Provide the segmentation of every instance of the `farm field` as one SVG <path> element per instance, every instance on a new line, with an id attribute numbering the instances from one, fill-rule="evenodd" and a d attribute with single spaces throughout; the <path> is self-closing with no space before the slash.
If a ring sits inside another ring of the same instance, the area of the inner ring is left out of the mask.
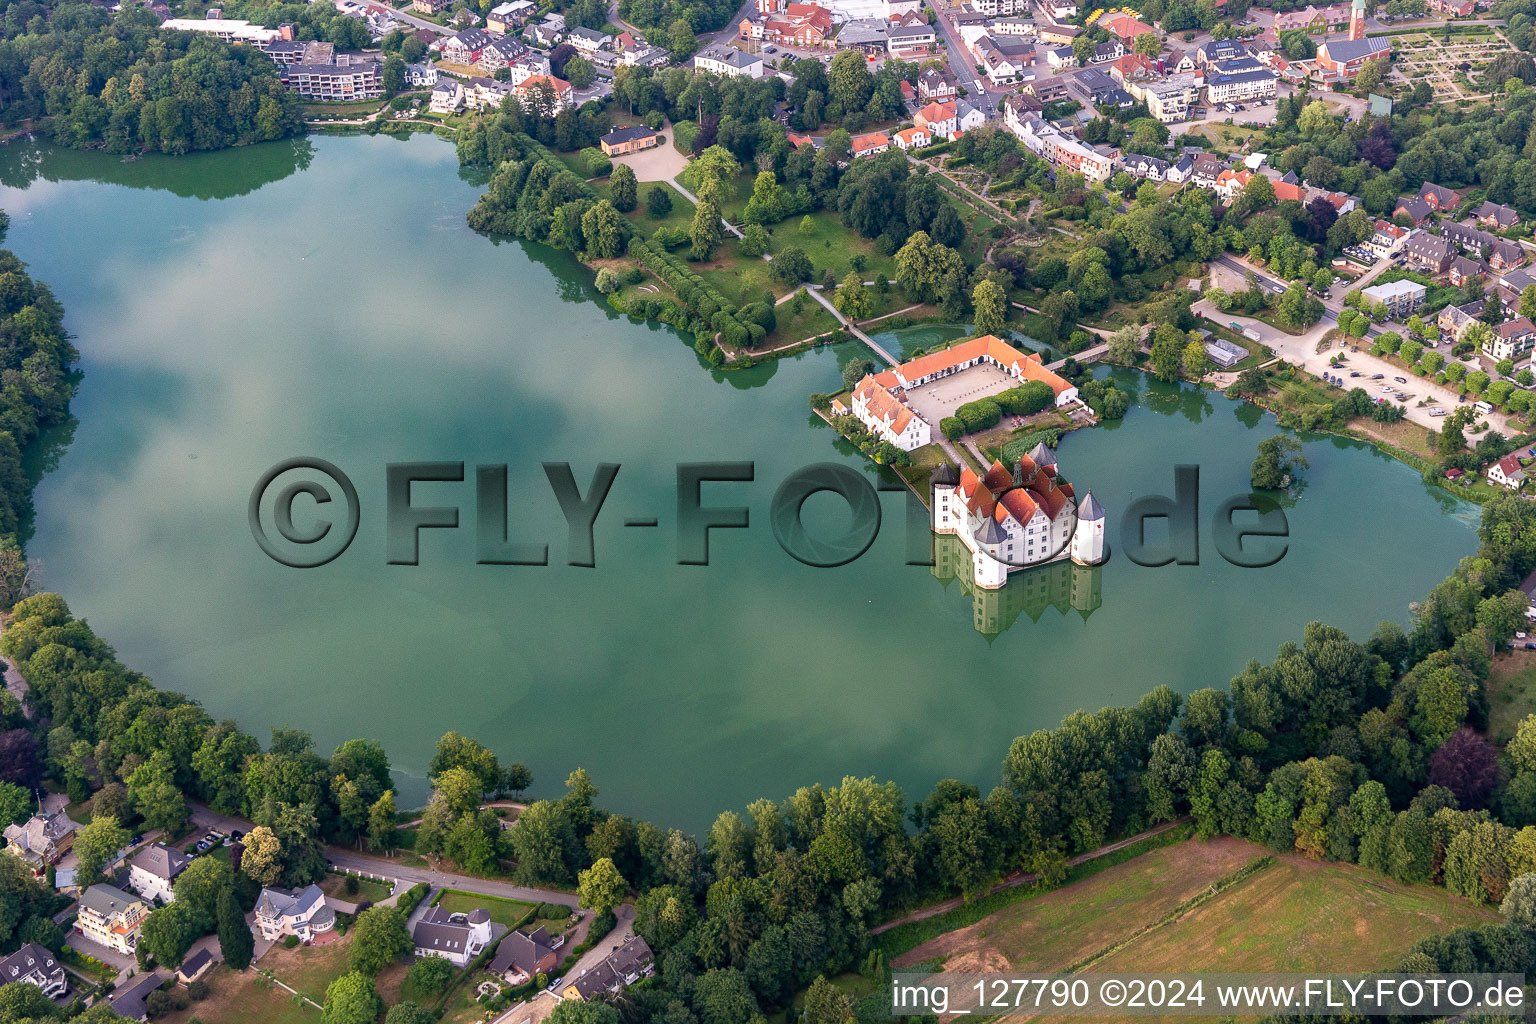
<path id="1" fill-rule="evenodd" d="M 1404 885 L 1354 865 L 1314 862 L 1288 854 L 1210 901 L 1092 965 L 1095 970 L 1154 973 L 1178 970 L 1256 972 L 1308 971 L 1321 964 L 1340 971 L 1389 969 L 1420 937 L 1498 920 L 1497 912 L 1434 887 Z M 1260 847 L 1244 844 L 1258 854 Z"/>
<path id="2" fill-rule="evenodd" d="M 1421 937 L 1497 920 L 1497 912 L 1428 886 L 1406 886 L 1352 865 L 1314 862 L 1286 854 L 1234 881 L 1229 877 L 1270 855 L 1254 843 L 1224 837 L 1205 842 L 1190 840 L 1144 854 L 1073 885 L 1013 904 L 973 925 L 939 936 L 893 960 L 894 967 L 936 962 L 949 972 L 1049 971 L 1068 969 L 1127 974 L 1299 971 L 1325 965 L 1332 971 L 1387 969 Z M 1180 913 L 1180 908 L 1226 878 L 1231 886 Z"/>
<path id="3" fill-rule="evenodd" d="M 1186 842 L 1150 852 L 1079 882 L 1009 906 L 967 928 L 941 935 L 892 960 L 894 966 L 907 966 L 941 958 L 947 971 L 1019 971 L 1054 970 L 1075 962 L 1119 940 L 1142 925 L 1157 920 L 1222 877 L 1241 868 L 1265 852 L 1249 843 L 1223 838 L 1204 843 Z"/>

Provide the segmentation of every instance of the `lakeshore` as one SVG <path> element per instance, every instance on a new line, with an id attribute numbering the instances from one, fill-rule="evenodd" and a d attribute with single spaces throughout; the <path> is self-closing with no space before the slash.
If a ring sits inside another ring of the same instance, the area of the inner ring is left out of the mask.
<path id="1" fill-rule="evenodd" d="M 835 345 L 733 372 L 712 368 L 672 332 L 606 310 L 581 264 L 548 246 L 487 241 L 464 226 L 463 211 L 480 189 L 435 139 L 310 139 L 303 169 L 211 202 L 266 149 L 198 157 L 204 180 L 169 189 L 111 183 L 125 168 L 139 176 L 163 162 L 32 150 L 30 187 L 4 189 L 13 245 L 60 296 L 85 347 L 73 442 L 36 492 L 41 578 L 160 686 L 189 693 L 260 734 L 273 724 L 298 724 L 329 745 L 350 733 L 360 705 L 377 704 L 370 728 L 396 755 L 402 807 L 423 801 L 431 738 L 448 730 L 502 734 L 541 778 L 569 770 L 573 735 L 612 807 L 702 829 L 701 812 L 849 772 L 887 774 L 915 793 L 940 776 L 990 777 L 992 751 L 1022 731 L 1052 725 L 1073 710 L 1132 700 L 1155 683 L 1226 677 L 1319 617 L 1364 635 L 1384 615 L 1398 619 L 1473 543 L 1474 511 L 1359 443 L 1309 436 L 1307 487 L 1289 511 L 1295 543 L 1275 570 L 1240 571 L 1217 560 L 1191 570 L 1144 570 L 1114 558 L 1102 569 L 1102 605 L 1086 620 L 1052 611 L 978 634 L 974 600 L 907 561 L 904 517 L 888 497 L 882 533 L 866 556 L 837 571 L 802 567 L 777 546 L 767 519 L 774 488 L 797 468 L 831 459 L 864 473 L 874 468 L 820 427 L 805 395 L 834 390 L 857 345 Z M 1211 501 L 1244 492 L 1256 441 L 1276 430 L 1263 411 L 1207 391 L 1114 370 L 1136 400 L 1126 419 L 1066 435 L 1061 461 L 1116 514 L 1140 494 L 1171 493 L 1173 461 L 1199 461 Z M 471 488 L 431 484 L 423 500 L 460 502 L 465 529 L 424 533 L 421 567 L 385 566 L 382 518 L 384 461 L 443 457 L 512 465 L 513 508 L 529 539 L 551 543 L 548 568 L 475 566 Z M 316 453 L 355 475 L 366 519 L 352 550 L 321 570 L 286 570 L 259 553 L 243 517 L 252 481 L 280 457 Z M 753 459 L 756 483 L 712 485 L 708 503 L 750 507 L 752 528 L 713 533 L 710 567 L 676 566 L 674 461 Z M 623 465 L 597 529 L 597 569 L 566 567 L 565 527 L 537 463 L 568 459 L 583 487 L 595 461 Z M 1079 682 L 1067 689 L 995 672 L 998 657 L 1027 657 L 1070 667 Z M 259 330 L 245 310 L 252 295 L 280 296 L 292 327 Z M 1148 635 L 1168 636 L 1159 662 L 1130 677 L 1122 668 Z M 923 326 L 888 335 L 905 353 L 962 329 Z M 847 674 L 851 637 L 923 636 L 923 642 L 861 644 L 859 677 Z M 840 505 L 807 503 L 808 528 L 840 529 Z M 1393 564 L 1391 579 L 1352 588 L 1349 565 Z M 1220 595 L 1240 585 L 1269 611 L 1248 616 Z M 736 638 L 731 645 L 676 645 L 679 613 L 690 635 Z M 660 514 L 661 530 L 626 530 L 623 517 Z M 929 681 L 958 674 L 970 680 L 962 699 Z M 396 253 L 385 273 L 355 259 L 358 252 Z M 250 703 L 250 665 L 261 663 L 263 701 Z M 1372 510 L 1342 519 L 1328 510 L 1364 499 Z M 1403 563 L 1393 554 L 1408 549 L 1443 554 Z M 173 304 L 184 311 L 169 325 L 153 312 Z M 979 724 L 973 707 L 998 709 Z"/>

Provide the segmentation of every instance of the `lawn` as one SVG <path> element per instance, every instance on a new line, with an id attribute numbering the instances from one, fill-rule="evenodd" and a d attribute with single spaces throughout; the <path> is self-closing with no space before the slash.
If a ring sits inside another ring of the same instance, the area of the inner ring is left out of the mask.
<path id="1" fill-rule="evenodd" d="M 221 964 L 204 977 L 211 989 L 207 1000 L 192 1004 L 188 1010 L 159 1018 L 165 1024 L 188 1024 L 194 1019 L 207 1024 L 321 1024 L 321 1013 L 281 988 L 272 984 L 252 970 L 238 974 Z"/>
<path id="2" fill-rule="evenodd" d="M 467 913 L 477 908 L 483 908 L 489 911 L 493 921 L 514 929 L 530 919 L 539 904 L 503 899 L 445 889 L 439 896 L 434 905 L 445 908 L 451 913 Z"/>
<path id="3" fill-rule="evenodd" d="M 808 296 L 801 299 L 793 299 L 775 308 L 777 327 L 769 339 L 770 347 L 797 342 L 828 332 L 839 331 L 839 325 L 831 313 L 818 302 Z M 800 304 L 800 313 L 794 312 L 797 300 Z"/>
<path id="4" fill-rule="evenodd" d="M 694 212 L 694 205 L 667 182 L 640 182 L 638 192 L 638 203 L 635 209 L 626 215 L 631 222 L 637 234 L 647 239 L 661 226 L 689 228 Z M 669 193 L 672 199 L 672 208 L 669 214 L 660 218 L 653 217 L 648 210 L 646 197 L 653 187 L 660 187 Z M 597 185 L 601 194 L 608 195 L 608 178 Z"/>
<path id="5" fill-rule="evenodd" d="M 320 1024 L 320 1012 L 299 1001 L 297 997 L 268 981 L 255 968 L 270 972 L 286 984 L 321 1004 L 328 985 L 346 971 L 350 938 L 345 938 L 320 946 L 300 946 L 290 950 L 279 945 L 272 948 L 252 969 L 237 974 L 221 964 L 206 976 L 211 990 L 209 998 L 187 1010 L 161 1019 L 172 1024 L 188 1024 L 194 1017 L 207 1024 Z"/>
<path id="6" fill-rule="evenodd" d="M 389 897 L 393 891 L 388 885 L 370 879 L 336 873 L 328 873 L 319 885 L 326 895 L 336 897 L 351 903 L 359 903 L 366 901 L 376 903 Z M 358 886 L 356 893 L 347 893 L 346 882 L 349 877 L 356 879 Z"/>
<path id="7" fill-rule="evenodd" d="M 1519 723 L 1525 716 L 1536 712 L 1536 651 L 1519 650 L 1502 652 L 1494 657 L 1489 688 L 1490 716 L 1488 733 L 1500 744 L 1512 738 Z"/>

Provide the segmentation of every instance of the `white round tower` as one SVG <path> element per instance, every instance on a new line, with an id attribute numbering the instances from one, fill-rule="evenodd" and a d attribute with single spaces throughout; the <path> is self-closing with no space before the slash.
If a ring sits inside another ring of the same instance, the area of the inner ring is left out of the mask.
<path id="1" fill-rule="evenodd" d="M 1090 566 L 1101 564 L 1105 559 L 1105 510 L 1088 491 L 1078 509 L 1078 518 L 1071 544 L 1071 559 L 1079 565 Z"/>

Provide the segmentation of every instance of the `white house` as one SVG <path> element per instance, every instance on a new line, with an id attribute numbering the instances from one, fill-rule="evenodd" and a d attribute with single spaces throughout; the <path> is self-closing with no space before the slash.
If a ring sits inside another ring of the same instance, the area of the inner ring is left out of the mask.
<path id="1" fill-rule="evenodd" d="M 457 79 L 449 78 L 442 78 L 434 85 L 429 102 L 429 111 L 441 114 L 450 114 L 464 105 L 464 89 Z"/>
<path id="2" fill-rule="evenodd" d="M 335 923 L 335 913 L 326 905 L 324 895 L 318 886 L 311 885 L 302 890 L 290 891 L 274 888 L 263 888 L 255 906 L 255 917 L 264 940 L 274 941 L 287 935 L 295 935 L 307 943 L 316 935 L 331 930 Z"/>
<path id="3" fill-rule="evenodd" d="M 164 904 L 174 900 L 173 886 L 176 879 L 193 859 L 159 841 L 139 850 L 130 861 L 129 886 L 147 901 L 159 900 Z"/>
<path id="4" fill-rule="evenodd" d="M 466 914 L 453 914 L 441 906 L 435 906 L 428 909 L 412 930 L 416 957 L 434 956 L 446 959 L 460 967 L 465 966 L 485 949 L 492 939 L 492 928 L 489 911 L 479 907 Z"/>
<path id="5" fill-rule="evenodd" d="M 408 64 L 406 70 L 406 80 L 409 85 L 418 87 L 423 86 L 432 86 L 436 84 L 440 75 L 434 64 Z"/>
<path id="6" fill-rule="evenodd" d="M 1489 467 L 1487 476 L 1490 483 L 1513 490 L 1521 489 L 1526 480 L 1526 475 L 1521 467 L 1517 456 L 1511 453 Z"/>
<path id="7" fill-rule="evenodd" d="M 755 79 L 763 76 L 763 62 L 759 56 L 746 54 L 726 45 L 716 43 L 699 52 L 694 58 L 694 65 L 697 69 L 726 76 L 741 76 Z"/>

